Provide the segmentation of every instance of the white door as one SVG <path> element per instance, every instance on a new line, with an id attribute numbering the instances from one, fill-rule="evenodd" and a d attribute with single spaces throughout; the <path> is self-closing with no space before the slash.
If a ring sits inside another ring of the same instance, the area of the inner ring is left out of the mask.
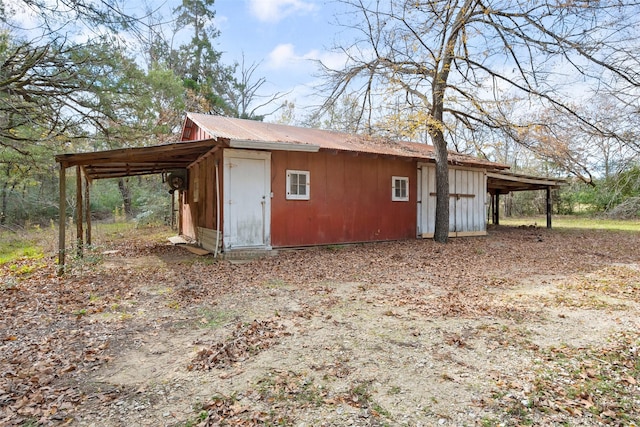
<path id="1" fill-rule="evenodd" d="M 420 167 L 422 171 L 420 175 L 421 182 L 420 185 L 420 213 L 418 216 L 420 223 L 421 237 L 433 237 L 435 230 L 435 210 L 436 206 L 435 187 L 435 167 L 424 165 Z"/>
<path id="2" fill-rule="evenodd" d="M 223 243 L 225 249 L 244 248 L 269 248 L 270 244 L 270 153 L 245 150 L 236 150 L 226 149 L 224 153 L 224 226 Z"/>

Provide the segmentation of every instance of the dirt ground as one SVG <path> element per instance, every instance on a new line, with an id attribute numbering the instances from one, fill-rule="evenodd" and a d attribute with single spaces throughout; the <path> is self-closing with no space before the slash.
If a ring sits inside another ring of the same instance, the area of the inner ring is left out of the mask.
<path id="1" fill-rule="evenodd" d="M 60 279 L 48 261 L 26 275 L 4 268 L 0 291 L 2 318 L 0 325 L 0 425 L 152 426 L 277 425 L 306 426 L 553 426 L 639 425 L 640 415 L 640 235 L 636 233 L 554 230 L 504 227 L 490 230 L 488 237 L 455 239 L 446 245 L 422 240 L 279 251 L 276 256 L 245 262 L 220 261 L 194 255 L 154 234 L 142 232 L 104 242 Z"/>

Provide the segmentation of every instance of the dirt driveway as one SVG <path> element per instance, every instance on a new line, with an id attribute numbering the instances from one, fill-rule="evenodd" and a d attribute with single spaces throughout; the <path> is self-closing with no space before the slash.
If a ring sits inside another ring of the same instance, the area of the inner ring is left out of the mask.
<path id="1" fill-rule="evenodd" d="M 47 264 L 25 277 L 5 271 L 5 284 L 0 290 L 3 311 L 0 348 L 0 425 L 157 426 L 236 425 L 351 426 L 638 425 L 640 417 L 640 235 L 632 233 L 550 230 L 533 228 L 499 228 L 484 238 L 456 239 L 445 245 L 423 240 L 280 251 L 279 255 L 241 264 L 198 257 L 161 239 L 141 236 L 107 242 L 99 249 L 116 251 L 80 261 L 66 278 L 58 279 Z"/>

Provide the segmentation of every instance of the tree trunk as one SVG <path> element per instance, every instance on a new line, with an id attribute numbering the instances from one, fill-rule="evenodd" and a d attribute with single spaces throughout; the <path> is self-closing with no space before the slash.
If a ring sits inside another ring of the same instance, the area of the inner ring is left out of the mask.
<path id="1" fill-rule="evenodd" d="M 435 149 L 436 171 L 436 205 L 435 220 L 434 241 L 441 243 L 447 243 L 449 232 L 449 179 L 448 156 L 446 141 L 441 131 L 437 131 L 432 137 Z"/>
<path id="2" fill-rule="evenodd" d="M 0 225 L 4 225 L 6 221 L 7 203 L 8 196 L 7 192 L 8 186 L 8 182 L 3 183 L 2 192 L 2 205 L 0 209 Z"/>
<path id="3" fill-rule="evenodd" d="M 132 202 L 130 189 L 127 182 L 121 177 L 118 181 L 118 187 L 122 197 L 123 201 L 123 205 L 125 216 L 127 220 L 131 219 L 133 217 Z"/>
<path id="4" fill-rule="evenodd" d="M 434 241 L 447 244 L 449 232 L 449 174 L 447 144 L 444 135 L 444 99 L 448 78 L 455 55 L 455 47 L 465 22 L 472 13 L 474 0 L 465 0 L 452 24 L 452 30 L 444 47 L 442 61 L 433 79 L 431 117 L 432 122 L 428 124 L 428 131 L 432 138 L 435 149 L 436 173 L 436 212 L 434 236 Z"/>

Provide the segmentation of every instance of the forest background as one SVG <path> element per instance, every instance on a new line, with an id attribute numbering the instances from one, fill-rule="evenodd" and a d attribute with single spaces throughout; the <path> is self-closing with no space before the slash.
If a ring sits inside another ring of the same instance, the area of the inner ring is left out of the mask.
<path id="1" fill-rule="evenodd" d="M 430 143 L 427 121 L 406 87 L 399 92 L 390 85 L 378 89 L 374 97 L 386 107 L 380 110 L 371 104 L 372 92 L 344 87 L 332 93 L 319 86 L 316 107 L 283 92 L 269 93 L 259 62 L 247 63 L 241 51 L 223 54 L 215 49 L 218 32 L 214 0 L 184 0 L 166 16 L 149 7 L 135 17 L 123 12 L 122 2 L 115 0 L 1 1 L 0 9 L 0 227 L 14 230 L 58 222 L 58 173 L 53 154 L 161 144 L 177 141 L 185 110 L 310 127 L 316 127 Z M 533 104 L 531 99 L 504 97 L 476 105 L 479 111 L 497 109 L 503 117 L 531 116 L 538 125 L 488 126 L 472 126 L 458 114 L 444 121 L 447 148 L 510 165 L 513 172 L 568 178 L 569 185 L 554 192 L 554 213 L 603 213 L 623 218 L 640 217 L 640 147 L 638 136 L 638 76 L 627 72 L 625 85 L 611 83 L 603 73 L 595 80 L 594 75 L 568 76 L 574 81 L 601 83 L 560 107 L 552 103 Z M 91 210 L 95 220 L 133 219 L 141 224 L 169 222 L 171 197 L 160 176 L 100 180 L 93 183 Z M 639 58 L 635 21 L 626 20 L 624 39 L 619 37 L 614 53 L 603 59 L 610 69 L 634 68 L 624 58 Z M 503 215 L 526 215 L 544 212 L 544 195 L 529 192 L 502 197 Z M 592 13 L 601 20 L 600 33 L 626 16 L 640 16 L 634 2 L 600 2 Z M 382 12 L 362 2 L 344 1 L 340 4 L 369 18 Z M 318 71 L 330 86 L 337 75 L 318 61 Z M 15 18 L 28 9 L 36 25 L 17 22 Z M 571 2 L 562 7 L 595 8 L 594 4 Z M 67 201 L 73 215 L 76 200 L 70 190 Z M 335 50 L 352 54 L 348 42 Z M 345 69 L 352 65 L 354 56 L 346 55 Z M 342 20 L 343 27 L 357 29 L 351 22 Z M 555 77 L 546 84 L 565 84 Z M 71 176 L 67 188 L 74 189 Z M 332 94 L 323 100 L 322 91 Z"/>

